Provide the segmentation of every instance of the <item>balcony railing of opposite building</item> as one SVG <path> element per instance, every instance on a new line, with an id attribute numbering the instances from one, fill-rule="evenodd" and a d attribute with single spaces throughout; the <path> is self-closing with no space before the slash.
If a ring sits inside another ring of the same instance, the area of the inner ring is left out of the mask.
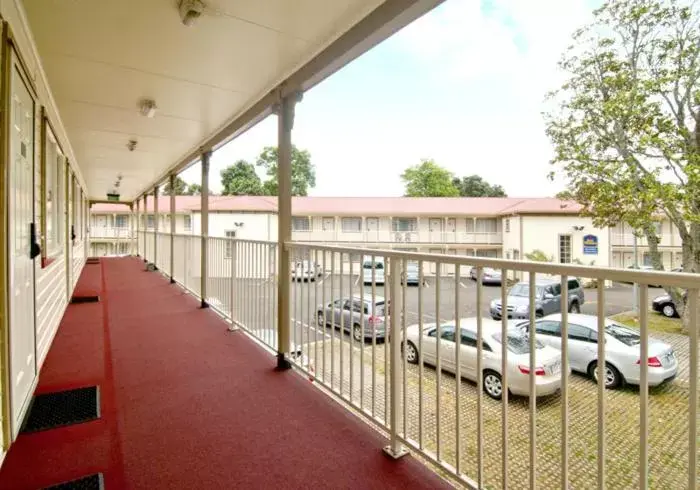
<path id="1" fill-rule="evenodd" d="M 138 250 L 197 297 L 206 287 L 205 300 L 230 322 L 274 351 L 277 347 L 277 281 L 292 281 L 289 303 L 290 360 L 294 367 L 346 406 L 386 433 L 390 441 L 387 451 L 396 456 L 407 447 L 471 488 L 504 488 L 509 484 L 545 488 L 613 487 L 618 488 L 698 488 L 698 336 L 700 275 L 692 275 L 408 252 L 290 242 L 284 245 L 292 255 L 292 271 L 277 270 L 278 243 L 139 232 Z M 608 307 L 620 301 L 619 291 L 605 289 L 573 290 L 584 276 L 599 282 L 639 283 L 638 304 L 649 305 L 650 283 L 689 289 L 690 336 L 664 336 L 664 344 L 650 341 L 650 313 L 646 306 L 639 311 L 639 330 L 614 326 L 606 318 Z M 529 280 L 512 298 L 504 280 L 498 288 L 485 287 L 486 280 L 516 274 Z M 519 325 L 542 322 L 542 332 L 557 328 L 561 336 L 551 338 Z M 554 296 L 542 291 L 534 281 L 541 276 L 552 276 Z M 204 281 L 201 276 L 201 246 L 207 248 L 208 264 Z M 638 387 L 609 391 L 624 376 Z M 550 310 L 561 310 L 561 316 L 538 320 Z M 588 317 L 568 313 L 584 307 L 591 313 Z M 597 342 L 597 332 L 606 329 L 606 342 Z M 373 256 L 374 267 L 365 267 L 366 256 Z M 581 352 L 594 361 L 581 364 Z M 615 353 L 624 349 L 625 365 Z M 677 376 L 655 388 L 666 377 Z M 174 253 L 171 270 L 171 239 Z M 570 375 L 570 368 L 583 372 Z"/>
<path id="2" fill-rule="evenodd" d="M 113 227 L 97 226 L 93 226 L 89 228 L 90 236 L 92 238 L 113 238 L 130 239 L 134 238 L 135 232 L 132 234 L 130 227 Z"/>
<path id="3" fill-rule="evenodd" d="M 332 243 L 404 243 L 427 244 L 502 244 L 502 232 L 471 232 L 425 231 L 402 231 L 372 230 L 352 232 L 346 231 L 325 230 L 323 231 L 293 231 L 293 241 Z"/>
<path id="4" fill-rule="evenodd" d="M 611 237 L 612 246 L 619 246 L 630 247 L 634 246 L 635 236 L 630 233 L 613 233 Z M 675 237 L 669 233 L 666 233 L 659 235 L 660 241 L 659 246 L 665 247 L 672 246 L 676 246 L 680 247 L 681 242 L 680 238 Z M 641 236 L 637 238 L 637 245 L 644 247 L 648 245 L 646 237 Z"/>

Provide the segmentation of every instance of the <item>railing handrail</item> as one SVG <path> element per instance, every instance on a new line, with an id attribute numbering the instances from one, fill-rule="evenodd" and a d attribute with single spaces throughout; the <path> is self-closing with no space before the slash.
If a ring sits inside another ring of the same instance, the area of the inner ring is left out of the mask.
<path id="1" fill-rule="evenodd" d="M 642 284 L 664 284 L 675 287 L 690 289 L 700 288 L 700 274 L 674 272 L 633 270 L 572 264 L 560 264 L 543 262 L 487 258 L 442 254 L 400 251 L 389 249 L 369 249 L 365 247 L 348 247 L 332 245 L 320 245 L 315 243 L 290 241 L 283 245 L 290 249 L 296 247 L 313 248 L 326 251 L 366 255 L 381 255 L 389 258 L 404 259 L 411 261 L 424 261 L 465 266 L 486 267 L 543 274 L 597 278 L 619 282 L 632 282 Z"/>

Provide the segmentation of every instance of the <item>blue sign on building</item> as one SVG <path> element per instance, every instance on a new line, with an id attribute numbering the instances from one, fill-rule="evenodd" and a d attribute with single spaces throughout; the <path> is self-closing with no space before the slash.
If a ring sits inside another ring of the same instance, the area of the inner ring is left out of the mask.
<path id="1" fill-rule="evenodd" d="M 598 237 L 594 235 L 588 234 L 583 237 L 583 253 L 586 255 L 598 255 Z"/>

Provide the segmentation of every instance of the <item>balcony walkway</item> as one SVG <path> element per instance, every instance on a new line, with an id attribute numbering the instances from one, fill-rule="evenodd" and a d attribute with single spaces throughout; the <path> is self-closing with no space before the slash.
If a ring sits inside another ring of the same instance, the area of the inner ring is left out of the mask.
<path id="1" fill-rule="evenodd" d="M 76 293 L 100 293 L 101 302 L 69 305 L 41 372 L 37 393 L 99 384 L 102 416 L 99 420 L 38 433 L 21 435 L 12 447 L 0 471 L 0 489 L 37 489 L 102 471 L 106 489 L 213 488 L 295 489 L 446 488 L 446 484 L 414 458 L 391 461 L 381 450 L 385 442 L 379 434 L 317 390 L 310 382 L 293 372 L 274 372 L 274 358 L 241 333 L 227 333 L 227 325 L 213 311 L 198 309 L 198 301 L 156 273 L 145 272 L 143 262 L 135 258 L 110 258 L 84 268 Z"/>

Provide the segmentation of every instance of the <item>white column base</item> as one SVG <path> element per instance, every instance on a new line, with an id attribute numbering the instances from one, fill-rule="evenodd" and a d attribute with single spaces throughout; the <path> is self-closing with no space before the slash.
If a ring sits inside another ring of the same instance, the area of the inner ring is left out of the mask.
<path id="1" fill-rule="evenodd" d="M 397 460 L 406 455 L 410 452 L 403 446 L 399 447 L 398 451 L 394 451 L 391 445 L 388 445 L 383 448 L 384 453 L 393 459 Z"/>

